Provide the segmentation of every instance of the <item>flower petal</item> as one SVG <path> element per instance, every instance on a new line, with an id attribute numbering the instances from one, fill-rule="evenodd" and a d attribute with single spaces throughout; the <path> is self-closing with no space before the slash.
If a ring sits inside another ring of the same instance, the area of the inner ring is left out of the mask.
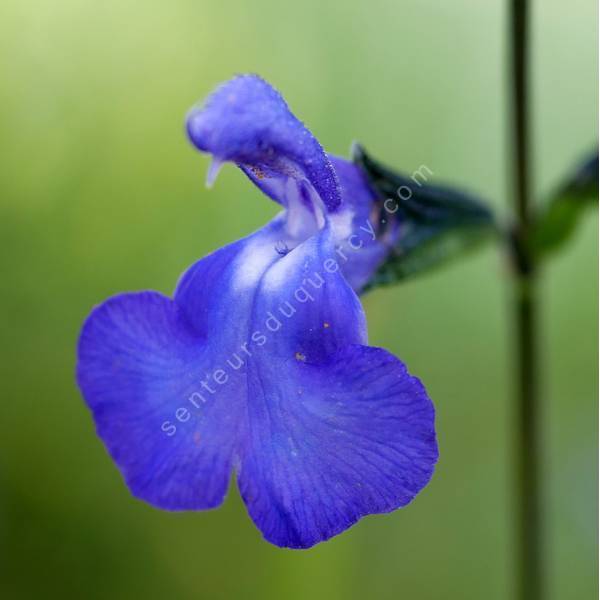
<path id="1" fill-rule="evenodd" d="M 297 199 L 311 204 L 318 198 L 329 211 L 334 211 L 341 202 L 339 187 L 334 170 L 320 144 L 307 128 L 292 114 L 280 93 L 257 75 L 242 75 L 222 84 L 207 100 L 203 106 L 191 110 L 187 118 L 187 131 L 190 139 L 199 150 L 213 154 L 218 161 L 234 161 L 259 188 L 274 200 L 288 206 Z M 290 199 L 289 179 L 296 184 Z"/>
<path id="2" fill-rule="evenodd" d="M 301 244 L 268 269 L 261 280 L 253 305 L 251 320 L 254 329 L 267 329 L 273 333 L 269 338 L 268 351 L 270 356 L 276 356 L 285 360 L 301 357 L 305 361 L 310 362 L 322 360 L 339 348 L 352 344 L 365 343 L 367 338 L 366 321 L 362 307 L 356 295 L 342 275 L 340 265 L 336 258 L 332 228 L 328 224 L 324 229 Z M 268 327 L 269 318 L 274 326 Z"/>
<path id="3" fill-rule="evenodd" d="M 358 299 L 335 264 L 332 233 L 329 226 L 267 270 L 253 304 L 252 323 L 255 329 L 269 330 L 267 344 L 248 364 L 248 438 L 240 451 L 241 469 L 238 482 L 250 515 L 268 540 L 280 546 L 307 547 L 341 532 L 365 514 L 392 510 L 407 503 L 429 481 L 437 455 L 432 406 L 420 382 L 408 374 L 401 362 L 382 350 L 366 347 L 365 319 Z M 265 315 L 272 321 L 265 328 Z"/>
<path id="4" fill-rule="evenodd" d="M 194 331 L 182 312 L 172 300 L 154 291 L 114 296 L 95 309 L 85 323 L 79 341 L 77 374 L 80 388 L 95 420 L 97 431 L 122 473 L 133 494 L 160 508 L 174 510 L 211 508 L 220 505 L 226 492 L 232 465 L 234 445 L 242 411 L 242 401 L 235 381 L 228 387 L 227 402 L 214 403 L 199 383 L 212 362 L 211 352 L 204 339 Z"/>
<path id="5" fill-rule="evenodd" d="M 238 479 L 241 492 L 252 518 L 267 540 L 279 546 L 304 549 L 338 534 L 367 514 L 391 511 L 407 504 L 429 482 L 437 456 L 433 407 L 418 379 L 409 375 L 401 362 L 384 350 L 362 346 L 350 346 L 340 350 L 323 363 L 285 365 L 285 377 L 281 376 L 283 363 L 273 363 L 270 368 L 250 369 L 248 386 L 252 400 L 249 404 L 249 427 L 251 435 Z"/>

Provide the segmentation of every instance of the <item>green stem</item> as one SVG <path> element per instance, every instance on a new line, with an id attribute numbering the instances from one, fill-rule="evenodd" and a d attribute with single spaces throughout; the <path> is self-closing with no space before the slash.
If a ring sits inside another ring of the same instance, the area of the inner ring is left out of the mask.
<path id="1" fill-rule="evenodd" d="M 514 179 L 516 224 L 514 234 L 516 264 L 514 287 L 514 315 L 516 332 L 517 383 L 516 390 L 517 443 L 515 455 L 517 515 L 516 527 L 518 546 L 516 554 L 518 579 L 518 597 L 522 600 L 539 600 L 542 596 L 540 493 L 540 463 L 538 369 L 537 361 L 538 309 L 536 290 L 534 258 L 529 251 L 531 219 L 529 135 L 528 118 L 528 0 L 511 0 L 511 51 Z"/>

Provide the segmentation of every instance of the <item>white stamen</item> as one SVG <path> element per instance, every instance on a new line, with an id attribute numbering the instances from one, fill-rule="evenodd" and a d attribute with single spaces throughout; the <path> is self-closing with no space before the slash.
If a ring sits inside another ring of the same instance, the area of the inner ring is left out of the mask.
<path id="1" fill-rule="evenodd" d="M 210 189 L 213 185 L 217 177 L 219 172 L 225 161 L 222 160 L 216 157 L 212 157 L 211 162 L 208 169 L 206 177 L 206 187 Z"/>

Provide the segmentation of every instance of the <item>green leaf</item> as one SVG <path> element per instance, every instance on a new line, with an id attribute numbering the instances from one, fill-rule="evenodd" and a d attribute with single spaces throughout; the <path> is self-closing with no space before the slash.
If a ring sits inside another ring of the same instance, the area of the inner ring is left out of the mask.
<path id="1" fill-rule="evenodd" d="M 560 247 L 571 238 L 585 209 L 598 204 L 598 150 L 596 150 L 576 169 L 574 174 L 565 181 L 551 198 L 546 208 L 534 223 L 531 239 L 531 250 L 539 257 L 554 251 Z"/>
<path id="2" fill-rule="evenodd" d="M 374 275 L 366 289 L 395 283 L 436 267 L 487 239 L 497 231 L 493 214 L 483 202 L 471 195 L 450 187 L 432 185 L 426 182 L 434 173 L 424 165 L 410 176 L 399 174 L 370 157 L 361 146 L 355 145 L 353 149 L 354 163 L 361 167 L 378 198 L 379 222 L 384 224 L 393 242 L 389 255 Z"/>

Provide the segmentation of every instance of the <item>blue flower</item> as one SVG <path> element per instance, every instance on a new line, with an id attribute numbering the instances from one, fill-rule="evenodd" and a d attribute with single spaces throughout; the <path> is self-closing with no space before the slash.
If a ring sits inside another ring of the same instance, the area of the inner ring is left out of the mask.
<path id="1" fill-rule="evenodd" d="M 209 179 L 224 160 L 234 162 L 265 194 L 283 206 L 283 211 L 262 229 L 201 259 L 182 275 L 172 299 L 153 291 L 116 295 L 94 309 L 83 326 L 79 342 L 77 374 L 79 386 L 95 420 L 97 431 L 135 496 L 165 510 L 200 510 L 218 507 L 224 499 L 232 471 L 236 471 L 239 489 L 252 519 L 267 540 L 281 547 L 306 548 L 336 535 L 367 514 L 391 511 L 407 504 L 430 480 L 437 457 L 433 407 L 421 382 L 408 373 L 403 363 L 385 350 L 368 346 L 365 317 L 357 294 L 386 255 L 387 246 L 374 223 L 377 212 L 373 194 L 358 168 L 345 160 L 327 155 L 312 134 L 289 110 L 281 95 L 258 76 L 240 76 L 218 87 L 203 106 L 192 110 L 187 119 L 188 136 L 197 148 L 214 156 Z"/>

